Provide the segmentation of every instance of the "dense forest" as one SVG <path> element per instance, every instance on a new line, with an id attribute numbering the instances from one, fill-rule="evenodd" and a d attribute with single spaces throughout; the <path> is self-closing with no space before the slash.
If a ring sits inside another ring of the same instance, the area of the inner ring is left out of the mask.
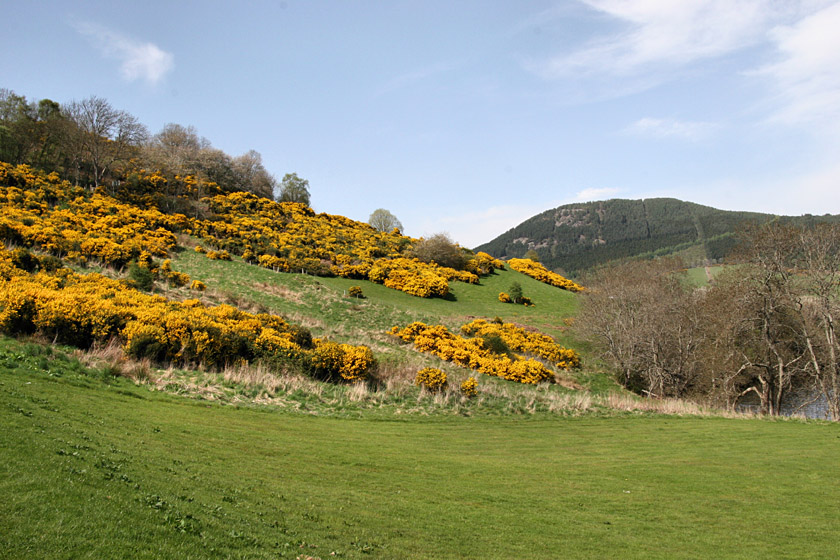
<path id="1" fill-rule="evenodd" d="M 729 255 L 736 244 L 735 231 L 744 222 L 765 223 L 775 219 L 800 225 L 810 225 L 822 221 L 838 221 L 838 216 L 824 216 L 780 217 L 768 214 L 726 211 L 670 198 L 655 198 L 643 200 L 625 200 L 621 199 L 565 205 L 542 213 L 529 219 L 495 239 L 476 248 L 499 258 L 523 257 L 528 251 L 534 251 L 546 267 L 572 274 L 606 262 L 637 256 L 663 256 L 694 248 L 697 260 L 708 262 L 717 262 Z"/>

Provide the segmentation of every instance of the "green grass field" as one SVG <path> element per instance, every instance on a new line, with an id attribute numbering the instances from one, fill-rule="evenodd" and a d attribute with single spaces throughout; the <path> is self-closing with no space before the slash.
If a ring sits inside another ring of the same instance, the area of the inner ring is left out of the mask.
<path id="1" fill-rule="evenodd" d="M 353 420 L 284 412 L 275 407 L 227 406 L 176 396 L 87 369 L 61 353 L 5 339 L 0 347 L 0 492 L 0 551 L 7 558 L 835 558 L 840 530 L 836 469 L 840 456 L 840 426 L 829 423 L 620 414 L 564 418 L 542 413 L 523 417 L 382 416 Z"/>
<path id="2" fill-rule="evenodd" d="M 298 274 L 278 273 L 237 260 L 232 262 L 213 261 L 188 249 L 173 259 L 173 267 L 205 282 L 210 289 L 248 299 L 291 317 L 301 317 L 328 331 L 340 331 L 342 327 L 354 330 L 380 331 L 415 320 L 445 324 L 455 329 L 472 317 L 501 317 L 506 320 L 525 323 L 553 335 L 562 334 L 563 318 L 575 316 L 579 301 L 575 294 L 546 285 L 515 271 L 501 270 L 481 279 L 480 286 L 450 281 L 450 296 L 446 298 L 420 298 L 367 281 L 338 278 L 319 278 Z M 513 282 L 520 283 L 524 294 L 534 301 L 535 307 L 500 303 L 497 294 L 508 289 Z M 347 290 L 354 285 L 362 286 L 366 299 L 361 300 L 346 297 Z"/>

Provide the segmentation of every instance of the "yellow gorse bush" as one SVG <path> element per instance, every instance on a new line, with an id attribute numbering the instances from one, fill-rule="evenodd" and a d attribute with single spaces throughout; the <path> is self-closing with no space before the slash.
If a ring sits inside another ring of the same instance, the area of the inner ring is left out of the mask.
<path id="1" fill-rule="evenodd" d="M 513 350 L 530 354 L 546 359 L 558 367 L 564 369 L 570 369 L 580 367 L 580 356 L 576 351 L 560 346 L 549 336 L 541 333 L 528 331 L 511 323 L 488 322 L 481 319 L 477 319 L 462 326 L 460 331 L 469 336 L 482 336 L 490 334 L 497 335 Z"/>
<path id="2" fill-rule="evenodd" d="M 60 258 L 81 263 L 98 262 L 119 268 L 138 258 L 145 250 L 151 257 L 167 258 L 177 245 L 176 233 L 184 233 L 200 238 L 203 244 L 194 248 L 213 260 L 230 260 L 234 255 L 278 272 L 301 272 L 369 280 L 420 297 L 442 297 L 448 294 L 450 280 L 478 284 L 479 276 L 504 267 L 504 262 L 480 252 L 467 262 L 465 270 L 457 270 L 408 258 L 415 240 L 395 232 L 380 232 L 366 224 L 340 216 L 315 213 L 304 204 L 280 203 L 245 192 L 227 192 L 217 185 L 199 181 L 194 177 L 164 177 L 158 173 L 139 170 L 129 172 L 122 184 L 115 188 L 117 199 L 99 192 L 91 193 L 59 179 L 58 175 L 33 171 L 27 167 L 0 163 L 0 237 L 8 242 L 36 248 Z M 178 200 L 204 201 L 212 214 L 208 219 L 190 218 L 182 214 L 167 214 L 157 210 L 165 195 Z M 189 284 L 189 278 L 163 271 L 164 280 L 177 286 Z"/>
<path id="3" fill-rule="evenodd" d="M 222 367 L 230 363 L 257 360 L 290 360 L 331 377 L 352 381 L 363 379 L 375 364 L 370 348 L 319 340 L 303 345 L 299 343 L 298 329 L 276 315 L 252 314 L 227 305 L 209 307 L 196 300 L 177 302 L 155 295 L 148 295 L 128 287 L 121 282 L 96 274 L 80 275 L 61 268 L 53 274 L 38 273 L 32 274 L 15 267 L 10 251 L 0 250 L 0 330 L 8 334 L 38 333 L 61 342 L 83 347 L 114 337 L 121 341 L 126 352 L 133 356 L 184 364 L 202 363 L 212 367 Z"/>
<path id="4" fill-rule="evenodd" d="M 544 283 L 574 292 L 582 291 L 583 287 L 568 279 L 558 274 L 548 270 L 541 264 L 529 259 L 514 259 L 507 261 L 510 268 L 540 281 Z"/>
<path id="5" fill-rule="evenodd" d="M 555 375 L 539 361 L 516 356 L 513 358 L 496 354 L 488 349 L 481 338 L 465 338 L 452 333 L 442 325 L 427 325 L 421 322 L 414 322 L 402 329 L 394 327 L 390 333 L 406 342 L 412 342 L 417 350 L 432 354 L 463 367 L 472 369 L 487 374 L 522 383 L 534 384 L 553 381 Z"/>
<path id="6" fill-rule="evenodd" d="M 120 267 L 137 258 L 144 252 L 152 256 L 166 258 L 178 244 L 174 232 L 180 231 L 188 221 L 183 215 L 167 215 L 153 208 L 146 209 L 120 202 L 113 198 L 97 193 L 91 193 L 60 180 L 57 175 L 31 171 L 27 166 L 13 166 L 0 161 L 0 236 L 7 242 L 37 248 L 60 258 L 81 263 L 96 261 L 109 265 Z"/>
<path id="7" fill-rule="evenodd" d="M 447 376 L 445 372 L 436 368 L 427 367 L 418 371 L 415 380 L 415 385 L 421 386 L 431 393 L 440 392 L 446 389 L 447 385 Z"/>
<path id="8" fill-rule="evenodd" d="M 468 398 L 472 398 L 477 396 L 477 391 L 478 383 L 475 377 L 471 376 L 464 380 L 461 384 L 460 388 L 463 395 Z"/>

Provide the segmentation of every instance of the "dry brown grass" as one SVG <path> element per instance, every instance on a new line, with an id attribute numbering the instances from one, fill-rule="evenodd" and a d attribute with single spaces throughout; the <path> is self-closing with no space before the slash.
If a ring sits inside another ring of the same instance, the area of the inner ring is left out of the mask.
<path id="1" fill-rule="evenodd" d="M 136 383 L 154 382 L 154 378 L 151 372 L 151 365 L 148 359 L 135 360 L 126 356 L 120 344 L 116 339 L 113 338 L 104 343 L 98 343 L 86 350 L 77 350 L 73 353 L 83 364 L 91 368 L 96 369 L 115 377 L 124 377 L 132 380 Z"/>
<path id="2" fill-rule="evenodd" d="M 265 282 L 261 282 L 254 285 L 254 288 L 262 292 L 299 304 L 303 303 L 302 292 L 298 290 L 293 290 L 285 286 Z"/>
<path id="3" fill-rule="evenodd" d="M 683 416 L 687 415 L 700 416 L 719 416 L 731 418 L 750 418 L 756 416 L 752 413 L 738 412 L 720 409 L 683 400 L 675 399 L 662 399 L 640 398 L 627 394 L 611 393 L 603 397 L 599 397 L 594 400 L 602 406 L 615 410 L 633 412 L 647 412 Z"/>

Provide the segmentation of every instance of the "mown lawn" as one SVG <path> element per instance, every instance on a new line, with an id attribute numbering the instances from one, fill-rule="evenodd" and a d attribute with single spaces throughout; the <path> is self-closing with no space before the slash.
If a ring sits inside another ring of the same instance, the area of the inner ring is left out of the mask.
<path id="1" fill-rule="evenodd" d="M 538 415 L 528 418 L 468 418 L 409 416 L 355 420 L 276 412 L 268 408 L 222 406 L 149 391 L 148 387 L 93 374 L 61 356 L 21 351 L 20 344 L 8 344 L 0 356 L 0 548 L 3 558 L 558 558 L 835 558 L 840 530 L 836 508 L 840 495 L 836 468 L 840 458 L 840 426 L 824 423 L 628 415 L 558 418 Z"/>

